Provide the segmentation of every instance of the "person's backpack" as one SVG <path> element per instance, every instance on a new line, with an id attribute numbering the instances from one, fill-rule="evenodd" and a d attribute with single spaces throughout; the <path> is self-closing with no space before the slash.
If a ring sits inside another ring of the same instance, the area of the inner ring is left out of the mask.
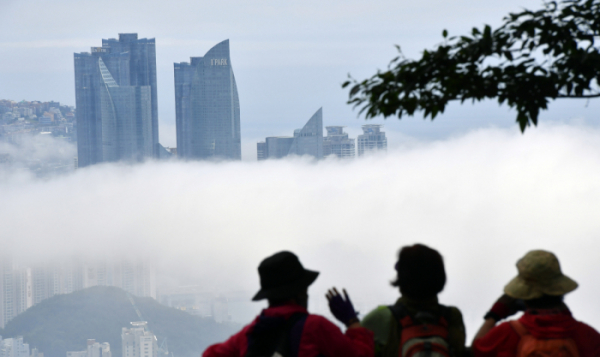
<path id="1" fill-rule="evenodd" d="M 296 313 L 286 320 L 281 317 L 274 317 L 260 316 L 258 321 L 248 335 L 248 348 L 245 357 L 297 357 L 300 340 L 305 321 L 308 315 L 305 313 Z"/>
<path id="2" fill-rule="evenodd" d="M 517 320 L 513 320 L 509 322 L 514 330 L 521 336 L 517 351 L 517 357 L 579 357 L 579 353 L 575 343 L 571 338 L 553 339 L 538 339 L 531 335 L 527 329 Z"/>
<path id="3" fill-rule="evenodd" d="M 442 313 L 440 317 L 428 312 L 418 312 L 413 315 L 401 304 L 389 306 L 389 308 L 398 323 L 400 332 L 400 350 L 398 355 L 401 357 L 448 357 L 452 356 L 449 345 L 447 341 L 448 335 L 448 324 L 450 309 L 444 306 L 440 306 Z"/>

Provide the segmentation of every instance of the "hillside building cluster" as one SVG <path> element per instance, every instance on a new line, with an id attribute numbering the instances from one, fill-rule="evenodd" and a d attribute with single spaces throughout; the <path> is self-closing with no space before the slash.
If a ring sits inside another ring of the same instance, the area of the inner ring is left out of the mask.
<path id="1" fill-rule="evenodd" d="M 76 129 L 76 117 L 75 108 L 70 106 L 62 105 L 58 102 L 23 101 L 19 102 L 9 100 L 0 100 L 0 140 L 17 143 L 24 137 L 43 134 L 52 136 L 70 142 L 77 142 Z"/>
<path id="2" fill-rule="evenodd" d="M 147 322 L 143 321 L 131 322 L 131 328 L 123 327 L 121 332 L 122 352 L 122 357 L 158 357 L 160 349 L 158 345 L 156 336 L 148 329 Z M 66 352 L 66 357 L 112 357 L 112 353 L 108 342 L 100 343 L 93 339 L 87 339 L 87 350 L 79 351 L 72 351 Z"/>
<path id="3" fill-rule="evenodd" d="M 43 357 L 43 354 L 38 353 L 35 348 L 30 356 L 30 351 L 29 344 L 23 342 L 23 337 L 19 336 L 19 337 L 3 339 L 0 335 L 0 357 Z"/>
<path id="4" fill-rule="evenodd" d="M 80 351 L 70 351 L 66 353 L 66 357 L 113 357 L 110 349 L 110 345 L 108 342 L 102 343 L 96 342 L 96 339 L 87 339 L 87 346 L 86 350 Z"/>
<path id="5" fill-rule="evenodd" d="M 118 287 L 136 296 L 157 298 L 156 275 L 154 268 L 148 262 L 140 261 L 127 261 L 111 262 L 104 260 L 93 262 L 75 259 L 58 263 L 39 264 L 30 266 L 17 266 L 9 256 L 0 256 L 0 328 L 4 328 L 7 323 L 22 312 L 48 298 L 61 294 L 66 294 L 93 286 L 113 286 Z"/>

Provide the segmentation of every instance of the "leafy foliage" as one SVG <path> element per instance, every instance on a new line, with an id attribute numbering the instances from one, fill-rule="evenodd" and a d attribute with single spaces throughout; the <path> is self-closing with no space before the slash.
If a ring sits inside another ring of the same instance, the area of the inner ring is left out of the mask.
<path id="1" fill-rule="evenodd" d="M 64 357 L 67 351 L 80 351 L 86 349 L 86 340 L 92 338 L 99 342 L 109 342 L 114 356 L 121 356 L 121 328 L 131 327 L 130 322 L 139 320 L 124 291 L 114 287 L 94 287 L 65 295 L 58 295 L 32 307 L 9 322 L 3 331 L 3 338 L 23 336 L 24 342 L 29 343 L 31 348 L 36 347 L 48 357 Z M 200 318 L 179 310 L 161 305 L 151 298 L 134 297 L 137 306 L 148 323 L 148 327 L 157 337 L 159 344 L 167 337 L 169 349 L 177 357 L 197 357 L 210 344 L 224 340 L 240 328 L 234 324 L 220 324 L 211 319 Z"/>
<path id="2" fill-rule="evenodd" d="M 522 132 L 531 124 L 537 125 L 540 110 L 547 109 L 549 101 L 559 98 L 589 98 L 600 97 L 600 49 L 596 42 L 600 36 L 600 0 L 564 0 L 544 2 L 543 9 L 536 11 L 525 10 L 519 13 L 512 13 L 505 17 L 503 25 L 494 31 L 488 24 L 483 29 L 473 28 L 470 36 L 448 37 L 447 31 L 443 30 L 444 43 L 431 51 L 425 50 L 420 60 L 410 60 L 403 57 L 399 47 L 400 56 L 391 61 L 389 69 L 361 82 L 351 79 L 344 83 L 343 87 L 351 86 L 348 103 L 361 108 L 367 119 L 378 115 L 393 116 L 413 115 L 417 111 L 423 111 L 425 119 L 429 116 L 433 119 L 444 110 L 450 101 L 496 99 L 501 104 L 506 103 L 517 110 L 517 121 Z"/>

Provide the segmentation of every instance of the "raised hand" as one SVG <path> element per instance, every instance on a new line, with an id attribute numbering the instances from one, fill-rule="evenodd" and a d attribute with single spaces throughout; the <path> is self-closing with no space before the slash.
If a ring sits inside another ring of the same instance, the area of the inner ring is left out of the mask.
<path id="1" fill-rule="evenodd" d="M 349 297 L 345 289 L 343 290 L 344 296 L 339 293 L 335 287 L 327 291 L 326 297 L 329 303 L 329 307 L 331 312 L 335 318 L 344 324 L 348 327 L 353 324 L 358 323 L 358 319 L 357 314 Z"/>

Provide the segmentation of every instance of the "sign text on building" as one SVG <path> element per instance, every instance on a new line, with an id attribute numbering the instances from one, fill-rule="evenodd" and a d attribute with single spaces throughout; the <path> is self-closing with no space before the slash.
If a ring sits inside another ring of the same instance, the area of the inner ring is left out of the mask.
<path id="1" fill-rule="evenodd" d="M 220 65 L 224 66 L 227 65 L 227 59 L 223 58 L 224 59 L 211 59 L 211 65 Z"/>

